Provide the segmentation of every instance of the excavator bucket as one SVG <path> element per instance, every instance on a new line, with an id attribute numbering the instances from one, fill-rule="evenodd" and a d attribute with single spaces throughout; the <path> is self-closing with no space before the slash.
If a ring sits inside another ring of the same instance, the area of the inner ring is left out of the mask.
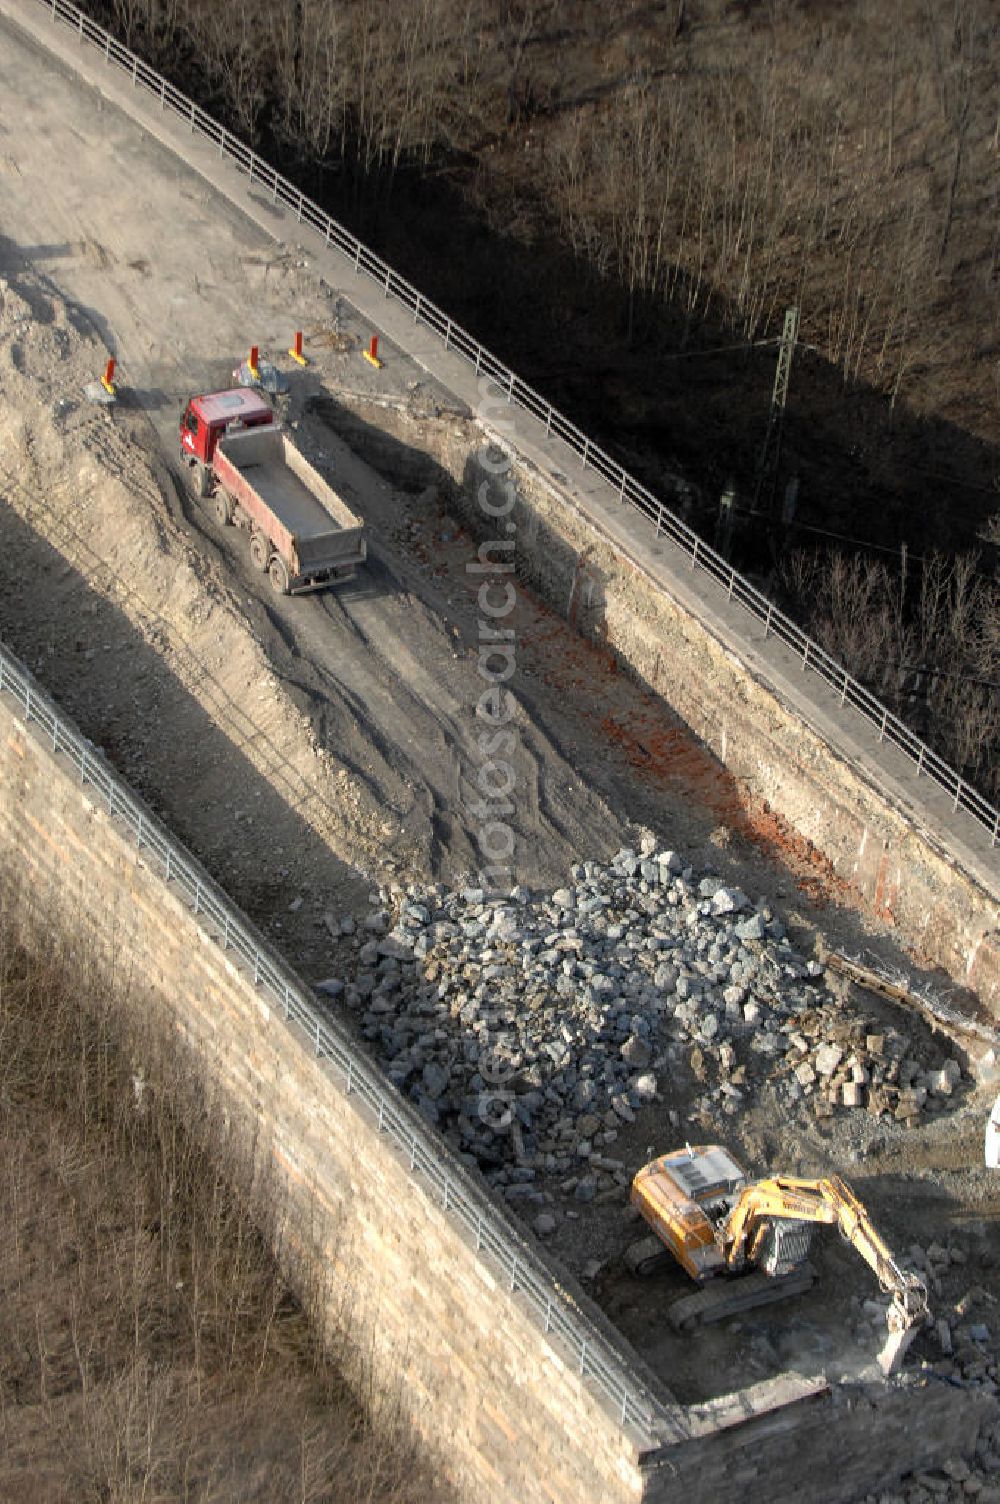
<path id="1" fill-rule="evenodd" d="M 918 1330 L 916 1324 L 896 1330 L 890 1329 L 877 1361 L 882 1372 L 887 1377 L 897 1373 L 901 1367 L 906 1353 Z"/>

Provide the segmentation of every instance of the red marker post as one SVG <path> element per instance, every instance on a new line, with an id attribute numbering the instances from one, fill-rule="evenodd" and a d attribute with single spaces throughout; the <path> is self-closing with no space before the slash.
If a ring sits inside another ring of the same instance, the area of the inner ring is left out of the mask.
<path id="1" fill-rule="evenodd" d="M 381 368 L 383 363 L 378 354 L 378 347 L 379 341 L 377 335 L 372 335 L 370 341 L 369 349 L 363 352 L 365 358 L 371 365 L 377 369 Z"/>
<path id="2" fill-rule="evenodd" d="M 301 331 L 295 331 L 293 347 L 289 349 L 288 353 L 299 365 L 304 367 L 308 364 L 308 360 L 303 354 L 303 336 Z"/>
<path id="3" fill-rule="evenodd" d="M 104 375 L 101 379 L 101 385 L 111 397 L 116 396 L 116 389 L 114 383 L 114 376 L 116 365 L 114 357 L 108 359 Z"/>

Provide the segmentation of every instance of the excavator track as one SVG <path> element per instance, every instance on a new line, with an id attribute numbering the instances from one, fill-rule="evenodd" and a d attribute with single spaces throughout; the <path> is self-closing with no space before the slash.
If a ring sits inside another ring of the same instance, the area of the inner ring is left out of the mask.
<path id="1" fill-rule="evenodd" d="M 675 1330 L 685 1332 L 722 1320 L 750 1309 L 784 1300 L 807 1291 L 815 1282 L 816 1270 L 807 1262 L 792 1273 L 782 1277 L 771 1277 L 758 1271 L 728 1279 L 721 1277 L 691 1295 L 674 1302 L 667 1308 L 667 1316 Z"/>

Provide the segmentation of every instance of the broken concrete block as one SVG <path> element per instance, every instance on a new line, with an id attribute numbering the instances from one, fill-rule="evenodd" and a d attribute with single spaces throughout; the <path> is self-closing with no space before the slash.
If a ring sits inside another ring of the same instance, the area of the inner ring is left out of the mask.
<path id="1" fill-rule="evenodd" d="M 865 1101 L 865 1085 L 857 1082 L 844 1082 L 841 1088 L 841 1101 L 845 1107 L 854 1108 L 863 1106 Z"/>
<path id="2" fill-rule="evenodd" d="M 871 1034 L 866 1037 L 866 1049 L 870 1054 L 878 1056 L 883 1056 L 885 1051 L 885 1036 L 878 1034 Z"/>
<path id="3" fill-rule="evenodd" d="M 652 1052 L 649 1044 L 638 1036 L 632 1035 L 621 1048 L 621 1056 L 627 1063 L 637 1069 L 643 1069 L 650 1064 Z"/>
<path id="4" fill-rule="evenodd" d="M 899 1094 L 897 1105 L 895 1111 L 895 1117 L 897 1121 L 904 1121 L 918 1118 L 923 1104 L 917 1092 L 909 1090 L 902 1090 Z"/>
<path id="5" fill-rule="evenodd" d="M 803 1089 L 807 1090 L 813 1086 L 817 1079 L 817 1076 L 815 1071 L 808 1061 L 804 1061 L 795 1067 L 794 1074 L 799 1084 Z"/>
<path id="6" fill-rule="evenodd" d="M 815 1055 L 815 1068 L 822 1076 L 831 1076 L 843 1058 L 843 1049 L 835 1044 L 829 1043 L 820 1046 Z"/>
<path id="7" fill-rule="evenodd" d="M 649 1102 L 655 1099 L 657 1092 L 657 1079 L 654 1073 L 647 1072 L 637 1076 L 631 1084 L 641 1102 Z"/>
<path id="8" fill-rule="evenodd" d="M 928 1076 L 928 1086 L 931 1093 L 936 1096 L 950 1096 L 952 1092 L 952 1078 L 945 1070 L 931 1071 Z"/>

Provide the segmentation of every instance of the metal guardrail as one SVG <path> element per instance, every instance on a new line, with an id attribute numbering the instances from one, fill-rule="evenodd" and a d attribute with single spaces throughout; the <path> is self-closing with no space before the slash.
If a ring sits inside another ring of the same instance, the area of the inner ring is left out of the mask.
<path id="1" fill-rule="evenodd" d="M 800 657 L 802 670 L 815 672 L 839 697 L 841 705 L 851 705 L 878 733 L 878 741 L 891 743 L 915 765 L 917 776 L 926 775 L 948 794 L 954 811 L 964 810 L 989 833 L 991 847 L 1000 840 L 1000 812 L 839 664 L 622 466 L 342 225 L 333 219 L 239 139 L 68 0 L 39 0 L 57 21 L 63 21 L 143 89 L 209 141 L 276 202 L 294 211 L 298 222 L 308 224 L 378 286 L 412 312 L 415 324 L 423 324 L 479 373 L 493 380 L 508 402 L 533 416 L 581 458 L 583 470 L 592 469 L 617 492 L 620 503 L 631 505 L 687 556 L 691 568 L 709 575 L 754 619 L 763 623 L 765 639 L 773 634 Z"/>
<path id="2" fill-rule="evenodd" d="M 520 1246 L 497 1218 L 497 1210 L 458 1164 L 449 1164 L 444 1144 L 423 1127 L 417 1114 L 354 1047 L 351 1039 L 325 1017 L 303 985 L 257 937 L 248 921 L 191 854 L 167 830 L 111 768 L 104 757 L 55 706 L 16 657 L 0 643 L 0 689 L 17 701 L 26 722 L 35 723 L 54 753 L 66 756 L 83 784 L 95 790 L 105 811 L 125 828 L 144 860 L 177 890 L 224 951 L 231 952 L 243 963 L 248 977 L 311 1041 L 316 1056 L 333 1064 L 347 1094 L 361 1098 L 376 1119 L 378 1132 L 387 1134 L 451 1216 L 475 1239 L 476 1249 L 490 1255 L 510 1291 L 523 1293 L 546 1334 L 559 1338 L 567 1348 L 577 1374 L 593 1381 L 611 1402 L 622 1423 L 636 1427 L 652 1443 L 658 1439 L 657 1424 L 670 1420 L 662 1406 L 635 1378 L 629 1376 L 600 1332 L 590 1325 L 525 1246 Z"/>

